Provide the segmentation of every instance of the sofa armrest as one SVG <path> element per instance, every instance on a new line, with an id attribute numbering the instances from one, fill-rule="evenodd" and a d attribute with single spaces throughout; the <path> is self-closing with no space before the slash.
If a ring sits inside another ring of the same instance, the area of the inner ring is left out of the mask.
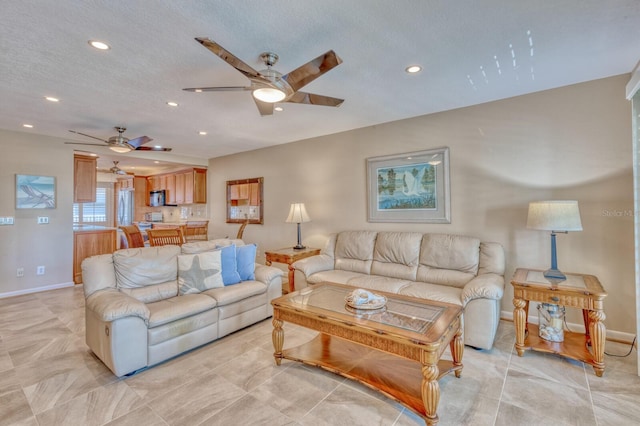
<path id="1" fill-rule="evenodd" d="M 142 302 L 130 296 L 115 289 L 106 289 L 92 294 L 86 299 L 86 308 L 94 312 L 97 317 L 103 321 L 108 322 L 112 322 L 118 319 L 133 316 L 141 318 L 148 326 L 150 314 L 148 307 Z"/>
<path id="2" fill-rule="evenodd" d="M 320 255 L 308 257 L 295 262 L 292 265 L 293 268 L 303 273 L 307 277 L 315 273 L 334 269 L 334 258 L 326 254 L 320 254 Z"/>
<path id="3" fill-rule="evenodd" d="M 284 272 L 280 269 L 275 267 L 258 264 L 256 262 L 255 269 L 255 280 L 262 282 L 268 285 L 275 279 L 284 275 Z"/>
<path id="4" fill-rule="evenodd" d="M 504 289 L 504 277 L 501 275 L 490 273 L 479 275 L 467 283 L 462 290 L 461 298 L 464 306 L 471 300 L 481 298 L 499 300 L 503 297 Z"/>

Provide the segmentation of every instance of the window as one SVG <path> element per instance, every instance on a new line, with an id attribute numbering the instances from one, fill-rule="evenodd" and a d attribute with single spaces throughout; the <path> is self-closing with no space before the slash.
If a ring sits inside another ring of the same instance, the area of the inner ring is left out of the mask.
<path id="1" fill-rule="evenodd" d="M 111 183 L 98 183 L 98 186 L 96 190 L 96 201 L 93 203 L 74 203 L 73 208 L 73 224 L 89 224 L 105 226 L 109 226 L 113 223 L 111 216 L 113 200 Z"/>

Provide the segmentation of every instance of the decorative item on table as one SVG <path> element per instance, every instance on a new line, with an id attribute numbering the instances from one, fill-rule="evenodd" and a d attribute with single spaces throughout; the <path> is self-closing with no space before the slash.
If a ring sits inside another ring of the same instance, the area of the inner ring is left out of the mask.
<path id="1" fill-rule="evenodd" d="M 556 342 L 561 342 L 564 340 L 563 325 L 565 314 L 565 307 L 553 304 L 542 303 L 537 306 L 539 317 L 539 337 L 545 340 Z"/>
<path id="2" fill-rule="evenodd" d="M 306 211 L 304 203 L 291 203 L 289 214 L 285 222 L 288 223 L 297 223 L 297 245 L 292 248 L 294 249 L 299 250 L 307 248 L 301 244 L 301 230 L 300 225 L 301 223 L 310 222 L 311 220 L 309 216 Z"/>
<path id="3" fill-rule="evenodd" d="M 386 304 L 387 300 L 385 296 L 376 294 L 364 289 L 356 289 L 347 296 L 345 297 L 345 301 L 348 306 L 355 309 L 372 310 L 383 308 Z"/>
<path id="4" fill-rule="evenodd" d="M 544 272 L 544 277 L 552 283 L 566 280 L 566 276 L 558 269 L 556 251 L 556 233 L 568 233 L 568 231 L 582 231 L 582 228 L 579 209 L 577 201 L 567 200 L 560 201 L 555 200 L 551 201 L 546 201 L 530 202 L 527 221 L 527 228 L 531 229 L 551 231 L 551 268 Z"/>

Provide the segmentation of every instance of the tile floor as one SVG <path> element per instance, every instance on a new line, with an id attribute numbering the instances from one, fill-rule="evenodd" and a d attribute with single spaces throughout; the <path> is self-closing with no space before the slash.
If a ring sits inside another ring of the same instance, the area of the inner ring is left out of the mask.
<path id="1" fill-rule="evenodd" d="M 84 300 L 81 286 L 70 288 L 0 300 L 0 425 L 328 425 L 421 425 L 421 419 L 398 404 L 358 384 L 321 370 L 286 361 L 278 368 L 272 359 L 271 320 L 266 320 L 205 346 L 128 378 L 117 379 L 84 345 Z M 636 374 L 636 352 L 626 358 L 607 357 L 605 377 L 596 378 L 591 367 L 555 356 L 528 352 L 522 358 L 515 355 L 513 323 L 502 321 L 495 347 L 490 352 L 465 348 L 463 376 L 460 380 L 451 375 L 441 379 L 440 425 L 634 425 L 640 423 L 640 378 Z M 285 346 L 297 345 L 311 338 L 314 332 L 285 323 Z M 607 353 L 626 353 L 628 346 L 608 342 Z"/>

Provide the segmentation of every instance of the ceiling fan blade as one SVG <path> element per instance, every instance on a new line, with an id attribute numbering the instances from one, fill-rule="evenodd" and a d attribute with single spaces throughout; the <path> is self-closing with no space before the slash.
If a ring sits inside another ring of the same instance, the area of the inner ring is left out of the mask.
<path id="1" fill-rule="evenodd" d="M 104 147 L 108 145 L 102 144 L 87 143 L 79 142 L 65 142 L 65 144 L 70 144 L 94 146 L 99 146 Z"/>
<path id="2" fill-rule="evenodd" d="M 234 55 L 215 42 L 210 40 L 207 38 L 195 37 L 196 40 L 213 53 L 221 58 L 240 72 L 247 77 L 251 79 L 258 79 L 260 80 L 264 78 L 260 73 L 242 61 Z"/>
<path id="3" fill-rule="evenodd" d="M 252 87 L 244 86 L 231 86 L 229 87 L 211 87 L 193 88 L 189 88 L 181 89 L 185 91 L 196 92 L 220 91 L 245 91 L 252 90 Z"/>
<path id="4" fill-rule="evenodd" d="M 261 101 L 257 99 L 252 96 L 253 99 L 261 115 L 262 116 L 269 115 L 273 115 L 274 108 L 274 104 Z"/>
<path id="5" fill-rule="evenodd" d="M 69 132 L 70 132 L 84 136 L 98 140 L 99 140 L 106 143 L 109 141 L 102 139 L 101 139 L 97 137 L 86 134 L 72 130 L 69 130 Z"/>
<path id="6" fill-rule="evenodd" d="M 135 150 L 140 151 L 161 151 L 168 152 L 172 150 L 172 148 L 159 147 L 159 148 L 153 146 L 149 147 L 145 146 L 140 146 L 136 148 L 135 149 Z"/>
<path id="7" fill-rule="evenodd" d="M 137 138 L 128 140 L 127 144 L 131 145 L 134 149 L 136 149 L 142 145 L 154 140 L 146 136 L 142 136 Z"/>
<path id="8" fill-rule="evenodd" d="M 281 78 L 284 80 L 296 91 L 303 87 L 320 76 L 342 63 L 342 61 L 332 49 L 324 54 L 314 59 L 290 72 Z"/>
<path id="9" fill-rule="evenodd" d="M 286 102 L 305 104 L 337 107 L 341 105 L 344 101 L 343 99 L 303 92 L 296 92 L 293 96 L 286 100 Z"/>

